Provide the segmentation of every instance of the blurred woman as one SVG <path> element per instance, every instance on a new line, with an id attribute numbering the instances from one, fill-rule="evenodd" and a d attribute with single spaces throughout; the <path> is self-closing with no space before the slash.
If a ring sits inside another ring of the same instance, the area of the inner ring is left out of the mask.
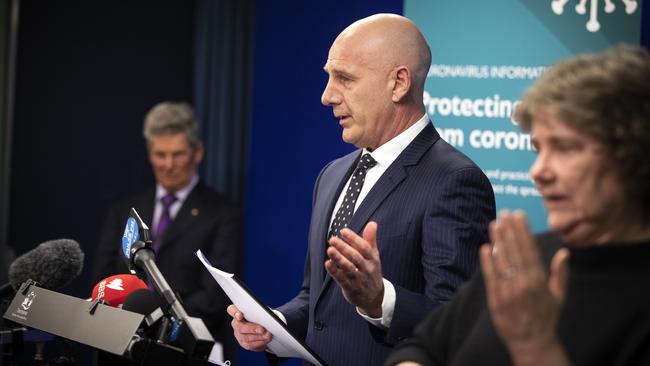
<path id="1" fill-rule="evenodd" d="M 538 155 L 530 171 L 547 211 L 550 233 L 531 236 L 524 213 L 503 212 L 490 228 L 491 242 L 481 248 L 481 273 L 473 278 L 451 302 L 429 315 L 415 330 L 414 337 L 399 345 L 388 360 L 386 365 L 650 365 L 650 188 L 650 53 L 641 47 L 621 45 L 601 53 L 579 56 L 556 64 L 528 90 L 515 113 L 523 129 L 530 132 Z"/>

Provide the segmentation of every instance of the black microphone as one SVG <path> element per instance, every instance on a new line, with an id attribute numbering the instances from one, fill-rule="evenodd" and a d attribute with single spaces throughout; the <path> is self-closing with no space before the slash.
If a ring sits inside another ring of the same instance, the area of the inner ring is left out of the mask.
<path id="1" fill-rule="evenodd" d="M 132 292 L 124 301 L 122 309 L 145 315 L 144 326 L 139 329 L 139 334 L 142 338 L 137 340 L 130 345 L 127 356 L 139 365 L 162 365 L 195 364 L 194 362 L 187 363 L 186 354 L 183 350 L 169 343 L 173 342 L 170 332 L 175 321 L 172 321 L 167 313 L 169 307 L 162 298 L 156 293 L 147 289 L 139 289 Z M 201 362 L 196 365 L 205 365 Z"/>
<path id="2" fill-rule="evenodd" d="M 150 314 L 159 308 L 164 308 L 165 306 L 163 300 L 155 293 L 147 289 L 136 289 L 127 296 L 123 303 L 122 309 L 145 315 L 149 315 Z"/>
<path id="3" fill-rule="evenodd" d="M 23 283 L 29 279 L 37 282 L 39 287 L 54 290 L 58 289 L 64 286 L 81 273 L 83 266 L 84 254 L 79 245 L 76 241 L 69 239 L 57 239 L 44 242 L 14 260 L 10 266 L 8 276 L 9 283 L 0 286 L 0 297 L 13 293 L 18 290 Z"/>
<path id="4" fill-rule="evenodd" d="M 165 343 L 169 341 L 168 329 L 169 331 L 170 321 L 166 315 L 168 307 L 162 298 L 158 294 L 147 289 L 138 289 L 129 294 L 124 301 L 122 309 L 138 313 L 146 316 L 145 320 L 146 326 L 145 332 L 148 336 L 158 342 Z M 158 322 L 162 317 L 161 323 L 157 328 L 153 325 Z"/>
<path id="5" fill-rule="evenodd" d="M 189 316 L 155 263 L 155 253 L 151 246 L 151 240 L 148 226 L 142 220 L 135 209 L 131 207 L 131 211 L 127 221 L 122 240 L 122 251 L 126 262 L 132 273 L 142 276 L 144 272 L 156 291 L 164 300 L 170 309 L 173 320 L 177 321 L 179 326 L 178 335 L 178 340 L 189 359 L 207 359 L 214 344 L 214 339 L 201 319 Z"/>

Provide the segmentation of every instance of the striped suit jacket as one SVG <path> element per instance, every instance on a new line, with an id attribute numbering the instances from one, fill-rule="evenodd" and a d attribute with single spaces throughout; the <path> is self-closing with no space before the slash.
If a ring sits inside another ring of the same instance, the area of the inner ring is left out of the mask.
<path id="1" fill-rule="evenodd" d="M 411 333 L 413 328 L 434 308 L 450 299 L 457 288 L 473 274 L 478 265 L 478 247 L 488 241 L 487 225 L 495 216 L 494 196 L 489 180 L 471 160 L 440 138 L 433 125 L 429 124 L 405 149 L 375 184 L 352 217 L 348 227 L 360 234 L 368 221 L 378 222 L 377 243 L 381 260 L 383 276 L 394 285 L 397 297 L 391 327 L 385 332 L 370 324 L 358 315 L 355 308 L 345 300 L 339 287 L 324 269 L 327 235 L 332 211 L 338 197 L 360 157 L 360 150 L 329 163 L 319 174 L 314 188 L 308 250 L 302 287 L 298 295 L 288 303 L 278 308 L 286 317 L 289 329 L 298 334 L 330 365 L 381 365 L 394 344 Z"/>

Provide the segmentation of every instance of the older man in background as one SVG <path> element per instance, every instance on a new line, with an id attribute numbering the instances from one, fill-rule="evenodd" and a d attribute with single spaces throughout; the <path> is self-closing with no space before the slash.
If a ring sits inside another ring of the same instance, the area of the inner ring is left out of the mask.
<path id="1" fill-rule="evenodd" d="M 225 311 L 229 301 L 208 272 L 202 269 L 194 254 L 199 248 L 219 269 L 240 274 L 243 260 L 242 221 L 240 209 L 224 196 L 207 186 L 200 180 L 197 170 L 203 158 L 203 146 L 198 136 L 198 125 L 191 107 L 187 103 L 163 102 L 153 107 L 146 116 L 143 131 L 147 146 L 149 159 L 156 179 L 156 185 L 141 193 L 116 203 L 109 209 L 98 244 L 94 265 L 94 278 L 98 281 L 105 277 L 119 273 L 129 273 L 121 255 L 121 239 L 130 208 L 134 207 L 145 222 L 151 225 L 157 265 L 173 289 L 178 292 L 189 315 L 202 318 L 216 340 L 224 344 L 225 356 L 232 359 L 234 352 L 234 346 Z"/>

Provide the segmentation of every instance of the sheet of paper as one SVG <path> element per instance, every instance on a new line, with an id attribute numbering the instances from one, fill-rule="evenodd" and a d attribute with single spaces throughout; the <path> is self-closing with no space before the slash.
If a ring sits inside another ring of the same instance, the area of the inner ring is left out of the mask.
<path id="1" fill-rule="evenodd" d="M 234 274 L 222 271 L 212 266 L 200 250 L 195 253 L 203 264 L 230 299 L 244 315 L 248 321 L 260 324 L 265 328 L 273 335 L 273 339 L 267 346 L 269 350 L 279 357 L 291 357 L 303 359 L 315 365 L 324 366 L 322 360 L 289 332 L 284 323 L 274 314 L 270 308 L 262 304 L 237 278 Z"/>

